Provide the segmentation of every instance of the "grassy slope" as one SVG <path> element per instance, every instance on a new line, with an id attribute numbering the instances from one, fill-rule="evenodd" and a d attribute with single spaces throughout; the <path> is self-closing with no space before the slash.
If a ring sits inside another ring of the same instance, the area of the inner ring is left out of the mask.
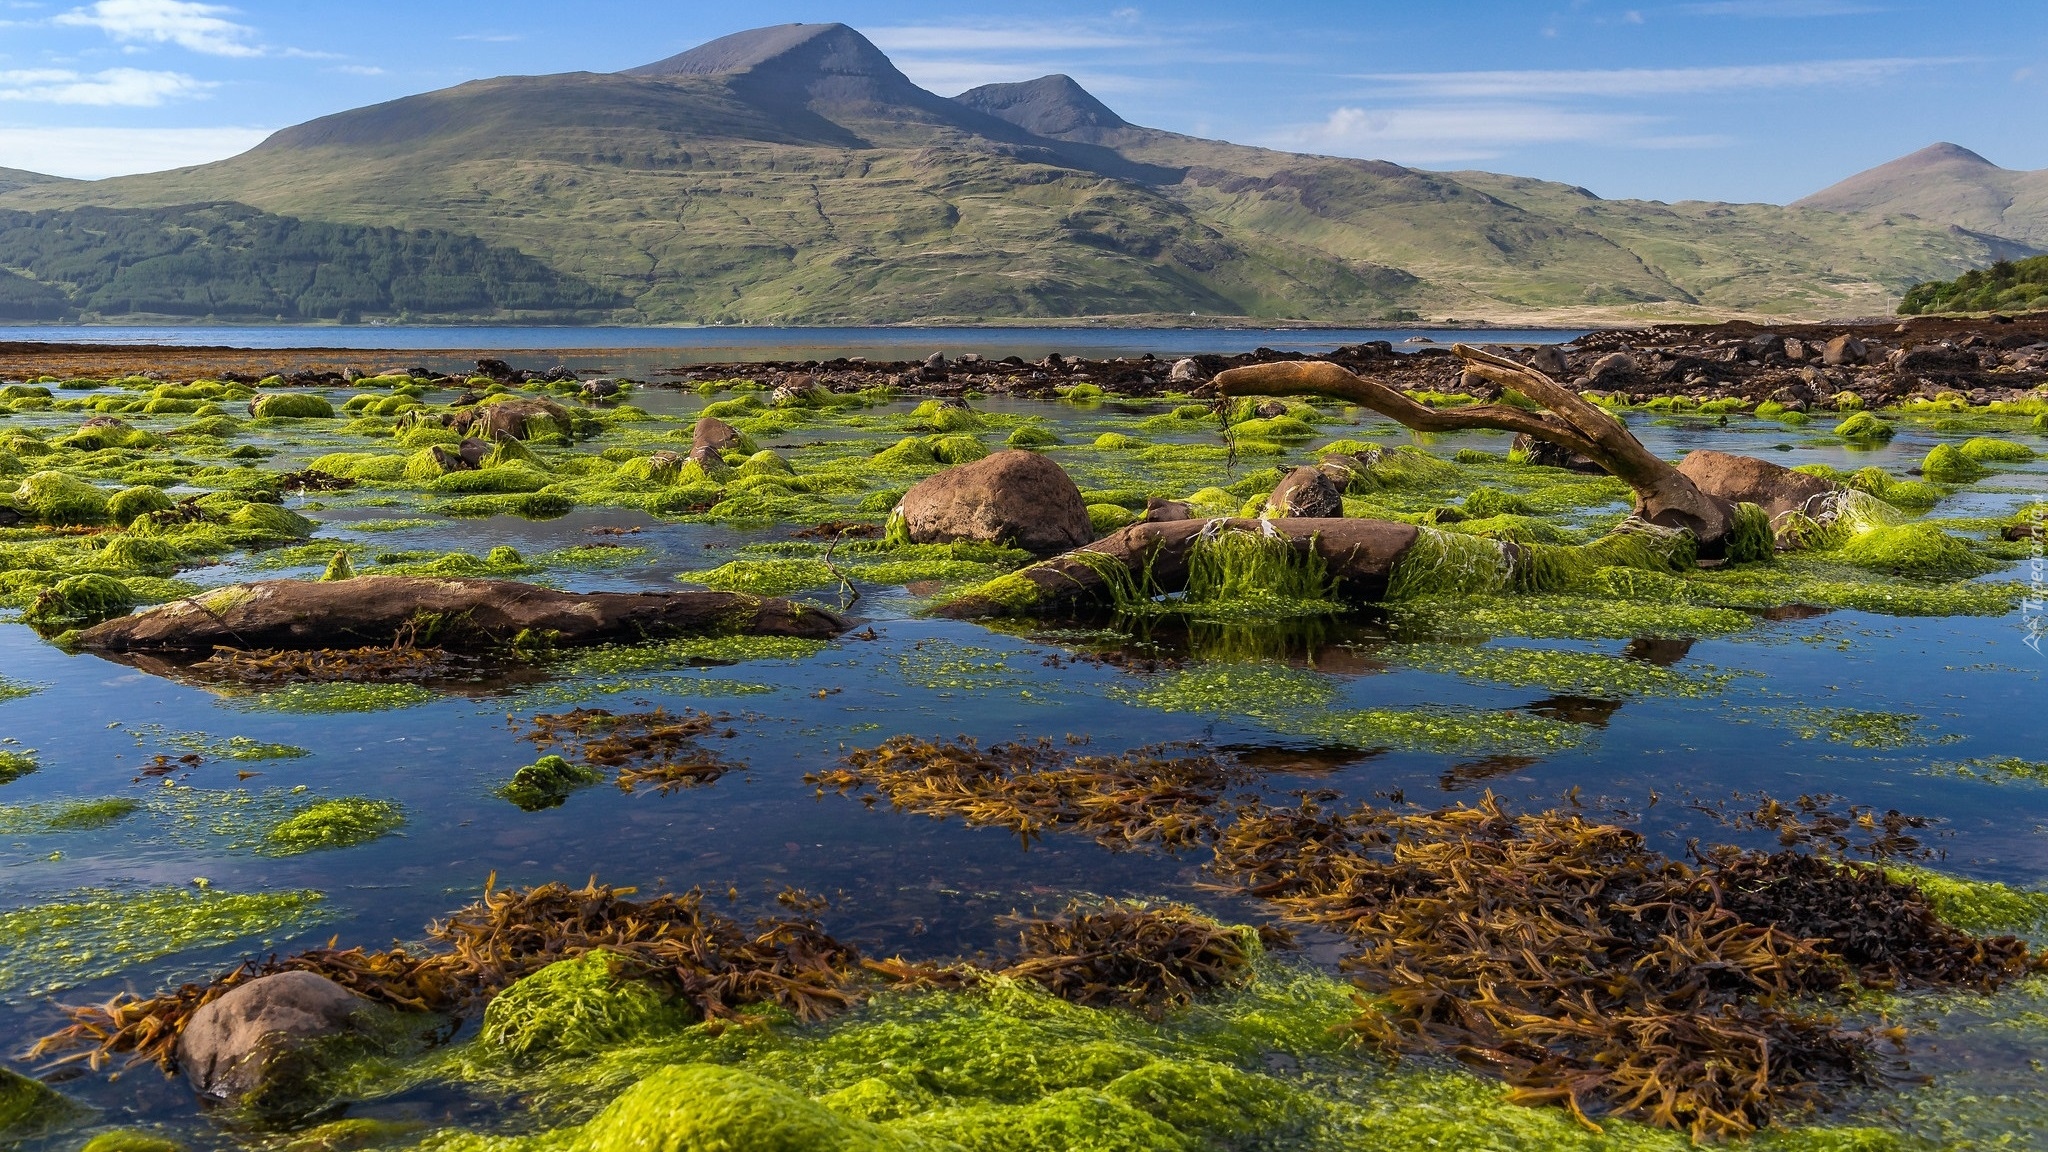
<path id="1" fill-rule="evenodd" d="M 1804 315 L 1878 310 L 1884 293 L 1988 261 L 1983 241 L 1929 225 L 1760 206 L 1664 205 L 1592 200 L 1565 186 L 1477 174 L 1444 175 L 1367 162 L 1297 156 L 1130 128 L 1100 141 L 1139 161 L 1192 170 L 1182 183 L 1153 186 L 1102 176 L 1046 154 L 992 144 L 940 126 L 851 126 L 892 146 L 863 148 L 847 129 L 819 118 L 770 117 L 710 79 L 669 84 L 616 76 L 572 75 L 478 82 L 289 129 L 285 140 L 215 165 L 116 180 L 23 187 L 0 195 L 0 206 L 49 207 L 90 203 L 155 206 L 225 198 L 308 219 L 450 229 L 537 255 L 559 270 L 635 297 L 646 320 L 802 322 L 1163 313 L 1367 320 L 1400 308 L 1466 316 L 1558 315 L 1661 299 L 1728 312 Z"/>

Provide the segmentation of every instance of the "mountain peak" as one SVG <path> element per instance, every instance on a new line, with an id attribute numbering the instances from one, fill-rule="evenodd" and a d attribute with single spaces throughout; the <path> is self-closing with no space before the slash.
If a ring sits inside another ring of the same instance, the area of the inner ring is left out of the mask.
<path id="1" fill-rule="evenodd" d="M 1102 133 L 1129 127 L 1128 123 L 1067 75 L 1055 74 L 1020 83 L 1000 83 L 981 86 L 953 98 L 958 102 L 1006 121 L 1039 136 L 1060 139 L 1091 139 Z"/>
<path id="2" fill-rule="evenodd" d="M 723 37 L 657 62 L 628 70 L 623 74 L 647 78 L 698 75 L 732 75 L 767 71 L 782 74 L 823 72 L 856 75 L 900 75 L 885 55 L 856 30 L 842 23 L 803 24 L 796 23 L 748 30 Z"/>
<path id="3" fill-rule="evenodd" d="M 1938 142 L 1890 163 L 1902 166 L 1950 162 L 1961 162 L 1991 168 L 1999 167 L 1987 159 L 1971 150 L 1949 142 Z"/>

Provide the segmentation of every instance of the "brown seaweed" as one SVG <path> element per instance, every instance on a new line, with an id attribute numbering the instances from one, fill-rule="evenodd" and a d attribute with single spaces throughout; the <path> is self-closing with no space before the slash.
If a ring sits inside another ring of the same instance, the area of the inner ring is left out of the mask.
<path id="1" fill-rule="evenodd" d="M 1352 1027 L 1359 1036 L 1394 1052 L 1445 1052 L 1500 1073 L 1523 1103 L 1559 1102 L 1583 1120 L 1606 1111 L 1705 1137 L 1740 1134 L 1817 1107 L 1836 1089 L 1885 1079 L 1879 1035 L 1850 1029 L 1808 1005 L 1817 1000 L 1844 1001 L 1853 982 L 1990 989 L 2043 966 L 2017 939 L 1977 939 L 1941 923 L 1915 888 L 1888 880 L 1875 866 L 1788 852 L 1769 855 L 1726 849 L 1687 866 L 1650 850 L 1636 832 L 1559 812 L 1510 817 L 1489 796 L 1477 806 L 1398 814 L 1365 806 L 1339 813 L 1314 796 L 1289 809 L 1248 804 L 1218 839 L 1215 872 L 1233 891 L 1274 900 L 1288 918 L 1344 932 L 1356 946 L 1344 963 L 1371 997 Z"/>
<path id="2" fill-rule="evenodd" d="M 556 748 L 589 765 L 616 770 L 618 788 L 628 793 L 649 784 L 663 795 L 682 788 L 711 783 L 739 766 L 699 746 L 701 737 L 733 738 L 737 733 L 726 725 L 730 718 L 686 709 L 680 714 L 658 708 L 648 712 L 615 714 L 603 709 L 578 708 L 569 713 L 536 715 L 531 721 L 534 729 L 523 737 L 543 751 Z"/>
<path id="3" fill-rule="evenodd" d="M 1062 999 L 1081 1004 L 1130 1007 L 1151 1014 L 1192 1003 L 1198 996 L 1243 983 L 1258 952 L 1254 931 L 1225 927 L 1186 908 L 1113 900 L 1095 906 L 1071 905 L 1058 915 L 1044 918 L 1011 917 L 1007 923 L 1019 928 L 1018 947 L 1022 957 L 1001 971 L 1003 975 L 1031 982 Z"/>
<path id="4" fill-rule="evenodd" d="M 971 738 L 942 743 L 899 735 L 877 747 L 847 753 L 842 767 L 806 776 L 806 781 L 847 795 L 871 787 L 897 809 L 943 817 L 957 814 L 970 825 L 1007 827 L 1028 844 L 1052 828 L 1093 833 L 1100 844 L 1117 849 L 1156 844 L 1172 851 L 1209 841 L 1216 832 L 1218 807 L 1226 788 L 1251 780 L 1253 774 L 1236 762 L 1212 756 L 1167 757 L 1160 748 L 1114 756 L 1076 754 L 1049 741 L 1000 743 L 984 750 Z"/>

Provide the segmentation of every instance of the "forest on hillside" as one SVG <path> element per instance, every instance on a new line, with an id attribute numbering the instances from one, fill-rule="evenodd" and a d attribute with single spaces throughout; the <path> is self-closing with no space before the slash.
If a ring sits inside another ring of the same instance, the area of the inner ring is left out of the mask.
<path id="1" fill-rule="evenodd" d="M 1918 315 L 1926 313 L 2048 310 L 2048 254 L 2017 261 L 2000 261 L 1988 268 L 1969 271 L 1952 280 L 1917 284 L 1906 293 L 1898 310 L 1901 315 Z"/>

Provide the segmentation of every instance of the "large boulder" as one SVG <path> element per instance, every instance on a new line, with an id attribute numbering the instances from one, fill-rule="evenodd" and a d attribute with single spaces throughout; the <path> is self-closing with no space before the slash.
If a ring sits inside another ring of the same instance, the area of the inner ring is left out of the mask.
<path id="1" fill-rule="evenodd" d="M 1612 387 L 1632 380 L 1639 374 L 1639 365 L 1635 358 L 1626 352 L 1617 351 L 1600 357 L 1590 366 L 1587 379 L 1591 387 Z"/>
<path id="2" fill-rule="evenodd" d="M 306 1079 L 318 1062 L 312 1051 L 321 1041 L 358 1033 L 368 1020 L 371 1004 L 328 979 L 312 972 L 290 971 L 262 977 L 236 987 L 197 1010 L 181 1032 L 176 1051 L 178 1062 L 193 1089 L 206 1098 L 231 1105 L 256 1104 L 265 1112 L 297 1112 L 290 1102 L 303 1097 Z"/>
<path id="3" fill-rule="evenodd" d="M 1823 348 L 1821 356 L 1823 364 L 1828 367 L 1846 367 L 1863 364 L 1868 353 L 1868 346 L 1860 339 L 1845 332 L 1829 340 Z"/>
<path id="4" fill-rule="evenodd" d="M 465 435 L 494 441 L 535 439 L 546 436 L 566 435 L 573 424 L 568 410 L 553 401 L 539 398 L 522 398 L 478 405 L 457 411 L 450 417 L 448 426 Z"/>
<path id="5" fill-rule="evenodd" d="M 1302 466 L 1290 471 L 1268 497 L 1265 506 L 1265 515 L 1270 518 L 1341 518 L 1344 514 L 1342 491 L 1325 472 L 1313 467 Z"/>
<path id="6" fill-rule="evenodd" d="M 1086 503 L 1072 479 L 1053 460 L 1029 451 L 1007 450 L 933 475 L 907 491 L 895 510 L 910 541 L 917 543 L 983 542 L 1008 544 L 1040 556 L 1053 555 L 1088 543 L 1095 538 Z"/>
<path id="7" fill-rule="evenodd" d="M 700 418 L 693 428 L 690 458 L 706 468 L 723 466 L 723 453 L 729 451 L 742 451 L 752 455 L 753 445 L 743 434 L 726 422 L 716 417 L 706 416 Z"/>
<path id="8" fill-rule="evenodd" d="M 714 591 L 572 593 L 514 581 L 361 575 L 345 581 L 277 580 L 226 586 L 87 629 L 77 639 L 83 649 L 104 653 L 209 653 L 218 648 L 292 651 L 415 644 L 457 651 L 497 652 L 525 636 L 565 648 L 611 642 L 634 643 L 650 637 L 741 633 L 827 639 L 844 631 L 848 624 L 834 613 L 777 599 Z"/>
<path id="9" fill-rule="evenodd" d="M 1771 517 L 1774 528 L 1783 529 L 1786 515 L 1796 512 L 1812 515 L 1820 511 L 1823 499 L 1839 491 L 1834 483 L 1757 458 L 1709 450 L 1695 450 L 1679 461 L 1676 469 L 1704 493 L 1732 503 L 1751 503 L 1762 507 Z"/>

